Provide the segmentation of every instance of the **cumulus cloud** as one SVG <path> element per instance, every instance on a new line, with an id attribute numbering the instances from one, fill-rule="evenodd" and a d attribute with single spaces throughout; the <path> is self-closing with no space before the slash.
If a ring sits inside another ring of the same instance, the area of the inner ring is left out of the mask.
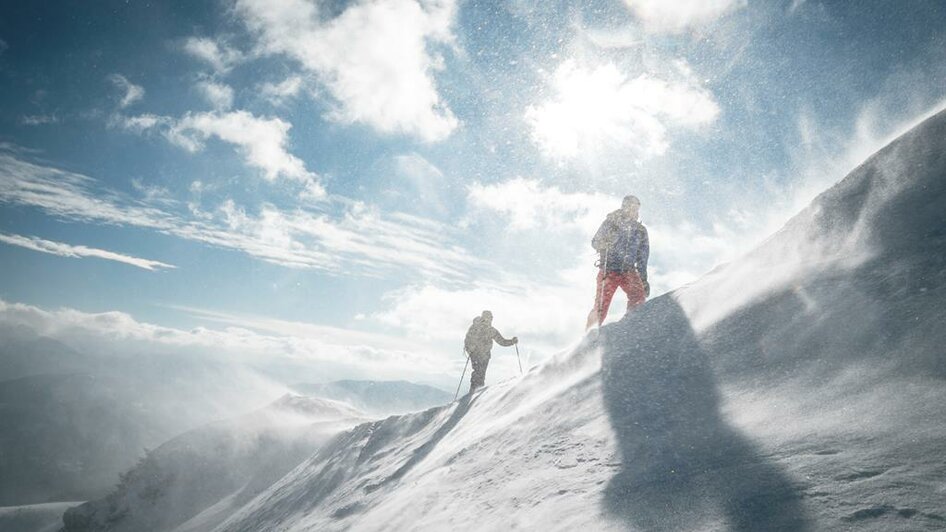
<path id="1" fill-rule="evenodd" d="M 211 106 L 217 110 L 226 110 L 232 107 L 234 98 L 234 91 L 229 85 L 211 80 L 201 80 L 196 86 L 198 91 Z"/>
<path id="2" fill-rule="evenodd" d="M 352 4 L 336 17 L 328 19 L 315 2 L 307 0 L 236 0 L 235 11 L 258 39 L 256 53 L 264 55 L 283 55 L 291 58 L 326 87 L 336 103 L 328 118 L 343 123 L 364 123 L 384 133 L 406 133 L 429 142 L 445 139 L 457 126 L 458 121 L 438 93 L 433 74 L 442 67 L 442 58 L 431 51 L 432 46 L 452 44 L 453 40 L 452 27 L 456 11 L 455 1 L 371 0 Z"/>
<path id="3" fill-rule="evenodd" d="M 126 108 L 135 103 L 143 99 L 145 92 L 144 88 L 138 85 L 133 84 L 126 78 L 119 74 L 111 74 L 108 78 L 115 86 L 123 92 L 119 104 L 119 108 Z"/>
<path id="4" fill-rule="evenodd" d="M 162 268 L 175 268 L 175 266 L 154 260 L 145 259 L 100 249 L 74 245 L 42 239 L 37 237 L 0 233 L 0 242 L 44 253 L 65 257 L 80 258 L 91 257 L 114 261 L 126 264 L 151 271 Z"/>
<path id="5" fill-rule="evenodd" d="M 139 134 L 160 127 L 166 127 L 171 125 L 172 120 L 168 117 L 148 113 L 140 115 L 132 116 L 116 115 L 112 116 L 109 121 L 109 125 L 115 127 L 119 127 Z"/>
<path id="6" fill-rule="evenodd" d="M 152 129 L 159 129 L 170 142 L 190 152 L 196 152 L 202 150 L 206 141 L 212 138 L 237 146 L 249 166 L 261 170 L 264 178 L 271 181 L 281 178 L 292 180 L 303 184 L 306 196 L 310 198 L 324 197 L 325 192 L 319 183 L 317 174 L 307 170 L 304 162 L 288 151 L 290 123 L 278 118 L 258 117 L 244 110 L 189 113 L 178 119 L 148 114 L 130 117 L 120 116 L 111 121 L 120 127 L 140 133 Z"/>
<path id="7" fill-rule="evenodd" d="M 304 86 L 304 79 L 300 76 L 291 76 L 278 83 L 264 83 L 260 88 L 260 93 L 272 103 L 277 105 L 281 105 L 288 100 L 300 94 Z"/>
<path id="8" fill-rule="evenodd" d="M 182 48 L 188 54 L 206 63 L 210 66 L 218 73 L 226 73 L 245 59 L 243 54 L 239 51 L 225 44 L 209 38 L 190 37 L 185 41 Z"/>
<path id="9" fill-rule="evenodd" d="M 640 160 L 662 155 L 670 145 L 669 131 L 671 127 L 693 130 L 714 122 L 721 110 L 712 95 L 695 81 L 686 63 L 677 62 L 681 80 L 669 81 L 645 73 L 631 79 L 611 63 L 589 69 L 568 60 L 555 71 L 552 81 L 555 96 L 546 102 L 527 108 L 525 119 L 532 127 L 534 139 L 545 154 L 555 159 L 568 159 L 584 153 L 594 153 L 605 146 L 635 154 Z"/>
<path id="10" fill-rule="evenodd" d="M 253 213 L 229 199 L 209 211 L 190 204 L 190 210 L 176 209 L 164 197 L 158 201 L 136 200 L 101 186 L 90 177 L 28 162 L 8 154 L 0 154 L 0 203 L 33 207 L 64 220 L 139 227 L 226 249 L 237 250 L 262 260 L 289 267 L 317 269 L 335 273 L 366 275 L 381 275 L 394 269 L 407 269 L 424 275 L 463 280 L 474 269 L 483 267 L 483 263 L 453 243 L 453 228 L 427 219 L 401 214 L 385 214 L 370 205 L 334 197 L 316 206 L 322 210 L 282 210 L 266 203 Z"/>
<path id="11" fill-rule="evenodd" d="M 503 215 L 508 218 L 511 228 L 515 229 L 576 227 L 586 234 L 593 234 L 604 215 L 620 206 L 620 198 L 599 193 L 565 192 L 553 185 L 544 185 L 538 180 L 519 177 L 499 183 L 489 184 L 474 184 L 468 187 L 468 198 L 473 208 L 490 211 Z"/>
<path id="12" fill-rule="evenodd" d="M 656 33 L 680 33 L 690 28 L 701 26 L 711 23 L 728 13 L 746 6 L 748 0 L 678 0 L 671 2 L 664 0 L 624 0 L 632 12 L 643 24 L 644 28 L 648 31 Z"/>

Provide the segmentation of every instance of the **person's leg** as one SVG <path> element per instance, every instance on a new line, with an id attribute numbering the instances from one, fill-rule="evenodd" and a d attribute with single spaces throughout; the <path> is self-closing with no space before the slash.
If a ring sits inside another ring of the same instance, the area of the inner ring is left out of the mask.
<path id="1" fill-rule="evenodd" d="M 642 280 L 637 272 L 632 271 L 621 274 L 620 282 L 620 286 L 627 296 L 628 300 L 627 305 L 628 312 L 646 301 L 646 295 Z"/>
<path id="2" fill-rule="evenodd" d="M 597 281 L 596 298 L 594 307 L 589 315 L 586 325 L 586 329 L 589 329 L 595 325 L 601 325 L 608 312 L 609 307 L 614 294 L 617 288 L 617 274 L 610 272 L 599 271 Z"/>
<path id="3" fill-rule="evenodd" d="M 470 359 L 472 368 L 470 392 L 472 393 L 476 388 L 482 386 L 485 382 L 485 364 L 477 357 L 470 356 Z"/>

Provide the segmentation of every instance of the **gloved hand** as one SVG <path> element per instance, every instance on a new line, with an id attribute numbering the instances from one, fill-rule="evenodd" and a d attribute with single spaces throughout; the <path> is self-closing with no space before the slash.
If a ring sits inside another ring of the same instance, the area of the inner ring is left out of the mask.
<path id="1" fill-rule="evenodd" d="M 518 337 L 513 336 L 512 340 L 514 344 L 518 344 Z"/>
<path id="2" fill-rule="evenodd" d="M 650 296 L 650 287 L 648 282 L 646 279 L 642 279 L 642 283 L 644 288 L 645 296 L 648 297 Z"/>

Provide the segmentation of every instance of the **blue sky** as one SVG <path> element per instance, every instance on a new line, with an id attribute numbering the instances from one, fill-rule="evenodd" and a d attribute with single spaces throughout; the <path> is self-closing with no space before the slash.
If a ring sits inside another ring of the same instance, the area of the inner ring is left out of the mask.
<path id="1" fill-rule="evenodd" d="M 937 1 L 771 2 L 724 0 L 556 2 L 230 0 L 221 2 L 4 3 L 0 22 L 0 292 L 5 320 L 39 320 L 52 330 L 90 330 L 106 339 L 121 336 L 154 343 L 253 346 L 265 357 L 282 358 L 285 344 L 324 376 L 399 377 L 440 382 L 462 365 L 459 350 L 464 327 L 482 308 L 492 308 L 501 332 L 521 337 L 525 357 L 539 359 L 577 340 L 594 296 L 594 271 L 589 236 L 625 193 L 637 194 L 652 238 L 651 279 L 655 294 L 674 288 L 750 248 L 903 127 L 943 104 L 946 84 L 946 6 Z M 515 360 L 499 357 L 490 379 L 514 375 Z"/>

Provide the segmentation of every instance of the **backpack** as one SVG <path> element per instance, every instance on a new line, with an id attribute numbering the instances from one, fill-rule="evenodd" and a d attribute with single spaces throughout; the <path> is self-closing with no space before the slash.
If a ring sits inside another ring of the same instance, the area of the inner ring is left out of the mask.
<path id="1" fill-rule="evenodd" d="M 478 351 L 482 346 L 484 334 L 486 331 L 486 326 L 482 318 L 483 317 L 475 317 L 466 334 L 464 341 L 464 347 L 468 354 L 472 354 Z"/>

